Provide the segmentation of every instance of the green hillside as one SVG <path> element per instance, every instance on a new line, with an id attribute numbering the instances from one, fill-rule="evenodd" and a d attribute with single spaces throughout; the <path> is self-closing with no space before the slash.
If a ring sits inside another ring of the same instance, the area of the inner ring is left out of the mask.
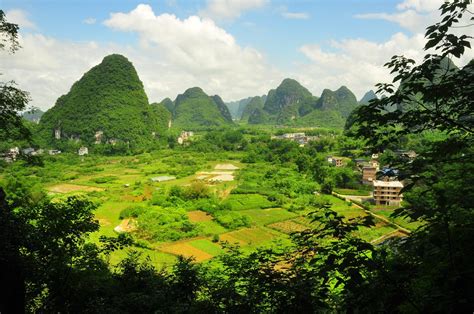
<path id="1" fill-rule="evenodd" d="M 174 110 L 174 105 L 173 101 L 170 98 L 166 98 L 164 99 L 159 103 L 162 104 L 171 114 Z"/>
<path id="2" fill-rule="evenodd" d="M 200 87 L 194 87 L 187 90 L 182 94 L 178 95 L 175 101 L 175 106 L 173 114 L 173 127 L 187 129 L 200 129 L 215 126 L 219 126 L 232 124 L 231 116 L 227 108 L 219 96 L 209 97 Z"/>
<path id="3" fill-rule="evenodd" d="M 165 128 L 163 117 L 158 116 L 149 104 L 143 86 L 133 65 L 125 56 L 114 54 L 105 57 L 102 62 L 84 74 L 82 78 L 73 85 L 68 93 L 58 98 L 55 105 L 43 115 L 39 127 L 42 138 L 51 145 L 70 139 L 78 140 L 85 144 L 90 144 L 96 141 L 96 134 L 102 132 L 101 141 L 127 142 L 132 146 L 150 142 L 154 139 L 153 135 L 162 132 Z M 59 140 L 55 137 L 55 133 L 61 136 Z"/>
<path id="4" fill-rule="evenodd" d="M 170 122 L 172 118 L 172 114 L 163 102 L 159 103 L 152 103 L 151 106 L 153 112 L 155 116 L 156 121 L 155 126 L 156 124 L 159 128 L 159 134 L 164 134 L 168 128 Z"/>
<path id="5" fill-rule="evenodd" d="M 256 109 L 263 109 L 264 103 L 263 97 L 258 96 L 254 96 L 256 97 L 251 98 L 250 102 L 246 105 L 242 113 L 241 117 L 241 121 L 248 122 L 249 118 Z"/>
<path id="6" fill-rule="evenodd" d="M 235 101 L 227 102 L 226 104 L 233 119 L 240 120 L 243 112 L 248 103 L 250 102 L 253 97 L 248 97 L 243 99 Z"/>
<path id="7" fill-rule="evenodd" d="M 323 90 L 322 94 L 318 101 L 316 105 L 317 108 L 323 110 L 334 110 L 340 113 L 342 117 L 347 118 L 354 108 L 356 108 L 358 104 L 356 97 L 347 87 L 343 86 L 336 91 L 332 91 L 328 89 Z"/>
<path id="8" fill-rule="evenodd" d="M 32 109 L 23 113 L 22 116 L 25 119 L 31 122 L 38 123 L 40 123 L 39 122 L 41 118 L 44 113 L 41 109 L 37 108 L 32 108 Z"/>
<path id="9" fill-rule="evenodd" d="M 309 91 L 295 80 L 287 78 L 283 80 L 281 84 L 276 89 L 269 92 L 263 108 L 278 124 L 283 124 L 293 120 L 302 115 L 309 113 L 314 108 L 317 98 L 312 95 Z"/>
<path id="10" fill-rule="evenodd" d="M 216 104 L 221 114 L 227 121 L 232 122 L 232 117 L 230 112 L 228 108 L 225 104 L 221 97 L 217 95 L 215 95 L 211 97 Z"/>
<path id="11" fill-rule="evenodd" d="M 371 91 L 366 92 L 362 98 L 360 99 L 359 104 L 368 104 L 370 100 L 378 98 L 377 97 L 377 96 L 373 90 L 369 90 Z"/>
<path id="12" fill-rule="evenodd" d="M 247 121 L 251 124 L 272 124 L 298 126 L 315 126 L 337 128 L 341 128 L 345 125 L 345 120 L 358 104 L 356 97 L 347 87 L 343 86 L 335 91 L 325 89 L 320 98 L 314 96 L 304 87 L 296 81 L 292 79 L 285 79 L 276 89 L 270 90 L 262 108 L 260 101 L 256 99 L 252 102 L 248 104 L 242 115 L 242 121 Z"/>

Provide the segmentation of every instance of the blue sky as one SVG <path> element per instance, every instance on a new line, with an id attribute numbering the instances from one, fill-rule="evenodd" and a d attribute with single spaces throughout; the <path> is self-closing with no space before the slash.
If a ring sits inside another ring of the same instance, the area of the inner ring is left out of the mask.
<path id="1" fill-rule="evenodd" d="M 355 18 L 356 15 L 371 12 L 393 12 L 398 1 L 392 0 L 308 0 L 304 1 L 278 1 L 270 2 L 254 10 L 244 11 L 240 17 L 229 20 L 217 20 L 218 24 L 235 36 L 240 44 L 257 48 L 268 56 L 270 60 L 282 66 L 289 66 L 292 61 L 303 57 L 298 51 L 298 47 L 308 42 L 315 42 L 323 44 L 335 38 L 364 38 L 376 41 L 387 40 L 393 32 L 407 31 L 395 24 L 384 20 L 368 20 Z M 135 44 L 137 40 L 136 34 L 113 31 L 100 23 L 108 18 L 111 12 L 129 12 L 142 3 L 149 4 L 156 14 L 171 13 L 183 19 L 206 8 L 206 1 L 172 1 L 168 0 L 154 1 L 125 1 L 109 0 L 93 1 L 57 0 L 53 1 L 39 0 L 31 1 L 19 0 L 3 0 L 3 7 L 7 10 L 12 9 L 21 9 L 28 13 L 30 19 L 42 34 L 65 40 L 83 41 L 114 42 L 125 44 Z M 305 13 L 308 18 L 294 19 L 282 17 L 283 12 Z M 84 23 L 88 19 L 96 19 L 95 23 L 91 25 Z"/>
<path id="2" fill-rule="evenodd" d="M 312 0 L 291 1 L 257 0 L 195 0 L 126 1 L 110 0 L 92 1 L 0 0 L 1 6 L 8 18 L 21 26 L 23 50 L 6 58 L 10 60 L 4 73 L 32 93 L 33 104 L 45 108 L 51 107 L 60 95 L 67 92 L 73 82 L 108 53 L 116 52 L 125 54 L 135 65 L 151 101 L 159 101 L 165 97 L 174 98 L 188 87 L 200 86 L 210 94 L 219 94 L 227 101 L 266 93 L 286 77 L 296 78 L 317 96 L 325 88 L 335 89 L 345 84 L 360 97 L 377 82 L 390 79 L 381 66 L 393 54 L 407 54 L 418 59 L 422 57 L 423 35 L 424 28 L 436 20 L 438 15 L 436 9 L 442 0 Z"/>

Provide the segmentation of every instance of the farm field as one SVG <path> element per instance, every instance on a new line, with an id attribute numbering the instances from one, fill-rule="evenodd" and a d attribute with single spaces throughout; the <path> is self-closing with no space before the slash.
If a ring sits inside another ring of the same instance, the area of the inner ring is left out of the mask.
<path id="1" fill-rule="evenodd" d="M 248 165 L 240 162 L 241 157 L 238 153 L 210 154 L 182 151 L 163 150 L 159 152 L 119 157 L 88 157 L 80 159 L 76 156 L 57 156 L 36 174 L 49 194 L 56 198 L 63 198 L 74 195 L 84 195 L 98 205 L 95 214 L 101 229 L 90 236 L 90 241 L 99 243 L 102 236 L 114 237 L 120 232 L 129 233 L 135 242 L 134 246 L 112 252 L 109 258 L 113 265 L 117 263 L 133 250 L 140 252 L 143 258 L 149 257 L 155 267 L 169 267 L 179 255 L 193 258 L 199 262 L 207 261 L 224 252 L 228 244 L 240 246 L 245 253 L 262 246 L 285 245 L 291 233 L 305 230 L 313 226 L 306 214 L 315 210 L 298 204 L 306 204 L 308 199 L 312 198 L 315 187 L 313 183 L 301 177 L 291 168 L 276 168 L 269 164 Z M 361 208 L 326 194 L 323 199 L 333 204 L 331 208 L 348 219 L 367 215 Z M 356 235 L 368 240 L 380 239 L 397 230 L 379 220 L 375 228 L 364 228 L 357 231 Z M 167 178 L 164 182 L 155 178 Z M 222 174 L 225 178 L 218 180 Z"/>

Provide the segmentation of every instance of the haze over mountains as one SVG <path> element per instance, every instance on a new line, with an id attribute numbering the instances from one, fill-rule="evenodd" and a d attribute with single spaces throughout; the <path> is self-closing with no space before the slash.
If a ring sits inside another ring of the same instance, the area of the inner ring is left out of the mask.
<path id="1" fill-rule="evenodd" d="M 173 100 L 167 98 L 158 103 L 150 104 L 134 66 L 125 56 L 114 54 L 104 58 L 102 62 L 84 74 L 82 78 L 73 85 L 68 93 L 58 98 L 55 105 L 45 113 L 40 122 L 40 132 L 49 142 L 55 139 L 79 139 L 87 143 L 150 141 L 162 135 L 168 128 L 193 130 L 219 126 L 231 125 L 236 122 L 254 124 L 267 124 L 301 126 L 335 127 L 342 128 L 351 111 L 359 104 L 355 96 L 347 87 L 343 86 L 335 91 L 325 89 L 320 97 L 315 96 L 298 82 L 290 78 L 284 79 L 278 87 L 269 91 L 267 95 L 250 97 L 225 104 L 219 95 L 210 96 L 199 87 L 189 88 Z M 365 103 L 376 95 L 371 91 L 364 96 L 360 103 Z"/>

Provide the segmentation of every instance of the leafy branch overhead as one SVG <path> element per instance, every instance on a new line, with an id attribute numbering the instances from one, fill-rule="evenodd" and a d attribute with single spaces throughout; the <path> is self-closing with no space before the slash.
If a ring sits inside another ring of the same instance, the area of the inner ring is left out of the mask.
<path id="1" fill-rule="evenodd" d="M 372 100 L 368 105 L 359 107 L 356 112 L 355 127 L 352 131 L 355 135 L 365 137 L 376 147 L 382 148 L 395 139 L 406 134 L 420 133 L 426 130 L 437 130 L 454 134 L 472 134 L 474 130 L 474 91 L 472 85 L 474 78 L 474 61 L 470 62 L 461 69 L 457 68 L 450 59 L 454 57 L 459 58 L 471 45 L 472 37 L 467 35 L 457 35 L 451 32 L 453 28 L 461 22 L 461 18 L 466 14 L 472 14 L 466 9 L 470 1 L 455 1 L 444 3 L 441 7 L 443 21 L 427 28 L 426 34 L 427 42 L 425 50 L 434 48 L 436 52 L 427 54 L 421 64 L 416 65 L 414 60 L 401 56 L 395 56 L 385 65 L 394 75 L 393 83 L 377 83 L 377 92 L 383 98 Z M 397 108 L 389 111 L 388 108 Z"/>

